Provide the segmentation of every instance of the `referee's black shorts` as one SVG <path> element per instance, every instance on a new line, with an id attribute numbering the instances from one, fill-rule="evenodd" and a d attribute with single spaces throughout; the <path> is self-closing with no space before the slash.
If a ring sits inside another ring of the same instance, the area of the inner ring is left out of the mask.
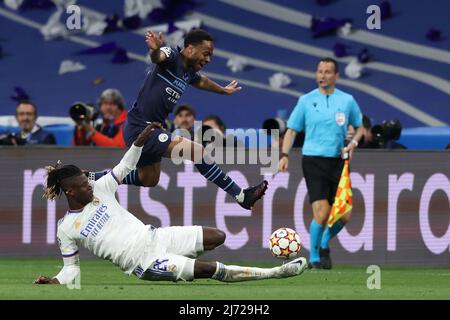
<path id="1" fill-rule="evenodd" d="M 334 201 L 343 167 L 344 161 L 340 158 L 333 158 L 314 156 L 303 156 L 302 163 L 303 173 L 306 181 L 309 197 L 309 202 L 312 203 L 318 200 L 328 200 L 331 206 L 334 202 Z"/>

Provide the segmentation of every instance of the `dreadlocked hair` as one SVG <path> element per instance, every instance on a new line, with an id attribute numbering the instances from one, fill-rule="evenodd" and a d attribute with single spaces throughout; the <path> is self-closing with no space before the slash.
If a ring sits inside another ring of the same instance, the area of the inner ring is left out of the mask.
<path id="1" fill-rule="evenodd" d="M 81 170 L 77 167 L 73 165 L 66 165 L 62 166 L 59 160 L 55 166 L 46 166 L 47 174 L 46 186 L 44 190 L 43 198 L 50 200 L 54 200 L 61 195 L 63 190 L 61 186 L 61 181 L 67 178 L 83 174 Z"/>

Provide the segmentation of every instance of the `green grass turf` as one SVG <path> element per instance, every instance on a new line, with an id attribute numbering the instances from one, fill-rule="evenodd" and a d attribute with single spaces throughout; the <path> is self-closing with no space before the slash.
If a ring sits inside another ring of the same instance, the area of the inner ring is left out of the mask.
<path id="1" fill-rule="evenodd" d="M 367 266 L 337 266 L 332 270 L 306 271 L 300 276 L 284 279 L 274 279 L 233 283 L 223 283 L 212 280 L 197 280 L 190 283 L 180 282 L 176 283 L 163 281 L 155 282 L 142 281 L 133 276 L 128 277 L 108 261 L 86 259 L 81 261 L 81 290 L 70 290 L 60 285 L 33 285 L 32 281 L 40 275 L 56 276 L 63 264 L 57 259 L 9 259 L 1 258 L 0 263 L 0 299 L 168 299 L 175 300 L 198 299 L 204 300 L 215 299 L 231 300 L 236 299 L 259 299 L 263 300 L 276 299 L 439 299 L 450 299 L 450 269 L 432 268 L 381 267 L 381 289 L 369 290 L 366 285 L 369 276 L 366 272 Z M 256 264 L 260 266 L 274 266 L 266 264 Z"/>

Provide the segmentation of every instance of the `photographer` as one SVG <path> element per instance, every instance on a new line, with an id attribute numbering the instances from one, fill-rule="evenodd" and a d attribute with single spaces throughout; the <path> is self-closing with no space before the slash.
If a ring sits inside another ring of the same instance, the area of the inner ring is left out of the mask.
<path id="1" fill-rule="evenodd" d="M 374 149 L 407 149 L 405 146 L 397 142 L 396 142 L 400 137 L 402 129 L 402 126 L 399 120 L 382 121 L 382 124 L 372 126 L 371 120 L 365 114 L 363 117 L 363 134 L 359 142 L 359 148 Z M 348 132 L 346 140 L 349 141 L 352 139 L 355 132 L 352 126 L 349 126 Z"/>
<path id="2" fill-rule="evenodd" d="M 37 110 L 36 106 L 33 102 L 26 100 L 21 100 L 16 107 L 16 114 L 15 118 L 21 130 L 17 133 L 12 133 L 0 138 L 0 145 L 21 145 L 44 144 L 56 144 L 56 140 L 52 133 L 46 131 L 36 124 L 37 116 Z"/>
<path id="3" fill-rule="evenodd" d="M 126 147 L 122 134 L 123 126 L 127 118 L 127 112 L 125 108 L 124 100 L 119 90 L 115 89 L 106 89 L 101 95 L 98 102 L 101 119 L 96 119 L 97 114 L 93 112 L 93 107 L 82 103 L 78 103 L 73 105 L 70 111 L 72 119 L 76 122 L 76 126 L 74 130 L 73 141 L 73 145 L 89 145 L 115 147 Z"/>
<path id="4" fill-rule="evenodd" d="M 407 147 L 397 142 L 396 141 L 401 137 L 402 126 L 399 120 L 391 120 L 387 121 L 385 120 L 380 125 L 376 125 L 372 127 L 371 131 L 373 138 L 373 143 L 381 148 L 388 149 L 407 149 Z"/>

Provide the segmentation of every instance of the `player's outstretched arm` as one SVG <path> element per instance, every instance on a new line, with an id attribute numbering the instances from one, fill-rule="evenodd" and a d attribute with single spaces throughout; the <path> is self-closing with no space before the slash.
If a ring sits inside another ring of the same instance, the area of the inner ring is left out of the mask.
<path id="1" fill-rule="evenodd" d="M 201 75 L 201 76 L 200 80 L 193 84 L 196 88 L 221 94 L 225 94 L 229 95 L 241 90 L 243 88 L 239 86 L 238 85 L 238 81 L 234 80 L 224 87 L 221 86 L 204 75 Z"/>
<path id="2" fill-rule="evenodd" d="M 51 278 L 47 276 L 43 275 L 39 276 L 36 280 L 33 281 L 34 284 L 68 284 L 73 282 L 80 274 L 79 254 L 75 254 L 74 256 L 68 257 L 63 257 L 64 265 L 61 270 L 55 277 Z"/>
<path id="3" fill-rule="evenodd" d="M 59 281 L 55 278 L 51 278 L 47 276 L 42 275 L 37 278 L 37 279 L 33 281 L 33 284 L 60 284 Z"/>
<path id="4" fill-rule="evenodd" d="M 157 34 L 149 30 L 148 30 L 146 34 L 145 39 L 148 49 L 149 47 L 150 53 L 151 61 L 157 64 L 165 60 L 167 56 L 159 49 L 163 46 L 164 42 L 163 36 L 161 32 Z"/>

